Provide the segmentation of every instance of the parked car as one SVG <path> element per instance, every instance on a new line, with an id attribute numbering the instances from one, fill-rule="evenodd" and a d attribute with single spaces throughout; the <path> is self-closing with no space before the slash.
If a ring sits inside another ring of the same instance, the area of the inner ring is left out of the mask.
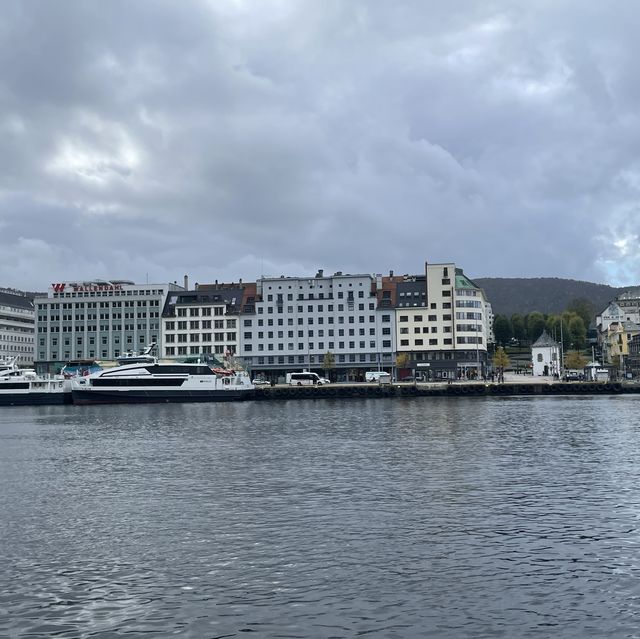
<path id="1" fill-rule="evenodd" d="M 269 385 L 270 383 L 268 380 L 264 379 L 257 378 L 252 381 L 253 386 L 254 385 Z"/>
<path id="2" fill-rule="evenodd" d="M 412 382 L 416 381 L 414 376 L 412 375 L 404 377 L 399 381 L 404 382 Z"/>
<path id="3" fill-rule="evenodd" d="M 318 385 L 322 385 L 331 383 L 329 379 L 325 378 L 319 378 L 318 383 Z"/>

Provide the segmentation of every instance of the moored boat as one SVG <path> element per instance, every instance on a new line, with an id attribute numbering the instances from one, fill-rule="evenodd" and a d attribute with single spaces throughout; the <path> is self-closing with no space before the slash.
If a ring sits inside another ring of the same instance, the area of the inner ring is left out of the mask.
<path id="1" fill-rule="evenodd" d="M 68 403 L 71 399 L 71 394 L 65 391 L 65 382 L 63 376 L 45 377 L 39 376 L 31 369 L 21 369 L 16 365 L 17 357 L 6 360 L 0 360 L 0 406 L 50 405 Z"/>
<path id="2" fill-rule="evenodd" d="M 94 359 L 78 359 L 76 360 L 71 360 L 61 369 L 60 373 L 66 380 L 81 376 L 86 376 L 99 371 L 103 369 Z"/>
<path id="3" fill-rule="evenodd" d="M 147 403 L 204 402 L 244 400 L 253 396 L 254 387 L 245 371 L 233 371 L 217 372 L 205 363 L 159 363 L 148 348 L 143 354 L 124 357 L 119 360 L 117 366 L 97 372 L 88 376 L 75 378 L 72 382 L 72 395 L 74 404 Z"/>

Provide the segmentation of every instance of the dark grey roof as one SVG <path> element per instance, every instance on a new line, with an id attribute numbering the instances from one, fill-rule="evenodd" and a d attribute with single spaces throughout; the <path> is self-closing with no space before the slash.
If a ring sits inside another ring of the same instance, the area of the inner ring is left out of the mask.
<path id="1" fill-rule="evenodd" d="M 532 346 L 533 348 L 540 347 L 559 347 L 559 343 L 552 339 L 546 331 L 545 329 L 536 342 Z"/>
<path id="2" fill-rule="evenodd" d="M 173 291 L 168 294 L 165 303 L 162 314 L 163 317 L 168 317 L 173 315 L 174 304 L 189 305 L 225 304 L 236 309 L 240 307 L 243 298 L 244 288 L 239 286 L 238 288 L 222 288 L 214 290 Z"/>
<path id="3" fill-rule="evenodd" d="M 33 300 L 28 297 L 22 295 L 9 293 L 4 291 L 0 291 L 0 304 L 6 305 L 33 311 L 34 307 Z"/>

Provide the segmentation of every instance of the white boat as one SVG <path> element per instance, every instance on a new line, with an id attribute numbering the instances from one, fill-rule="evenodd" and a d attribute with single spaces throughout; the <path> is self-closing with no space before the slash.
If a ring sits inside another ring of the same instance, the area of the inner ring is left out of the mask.
<path id="1" fill-rule="evenodd" d="M 20 369 L 17 365 L 17 357 L 9 359 L 0 360 L 0 406 L 33 405 L 42 405 L 61 404 L 70 402 L 70 393 L 65 392 L 65 381 L 62 376 L 44 377 L 37 375 L 35 371 L 30 369 Z"/>
<path id="2" fill-rule="evenodd" d="M 140 355 L 129 354 L 118 359 L 118 365 L 109 369 L 105 369 L 87 376 L 72 380 L 72 395 L 74 404 L 147 403 L 202 402 L 244 400 L 253 396 L 254 387 L 245 371 L 215 370 L 205 363 L 160 363 L 151 354 L 151 346 Z"/>

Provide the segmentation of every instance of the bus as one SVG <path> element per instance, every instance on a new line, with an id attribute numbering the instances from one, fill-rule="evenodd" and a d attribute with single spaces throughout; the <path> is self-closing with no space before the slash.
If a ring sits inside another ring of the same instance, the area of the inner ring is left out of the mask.
<path id="1" fill-rule="evenodd" d="M 322 385 L 322 381 L 318 374 L 312 372 L 306 371 L 302 371 L 304 372 L 287 373 L 286 378 L 286 383 L 289 385 L 295 385 L 299 386 L 304 385 Z"/>

